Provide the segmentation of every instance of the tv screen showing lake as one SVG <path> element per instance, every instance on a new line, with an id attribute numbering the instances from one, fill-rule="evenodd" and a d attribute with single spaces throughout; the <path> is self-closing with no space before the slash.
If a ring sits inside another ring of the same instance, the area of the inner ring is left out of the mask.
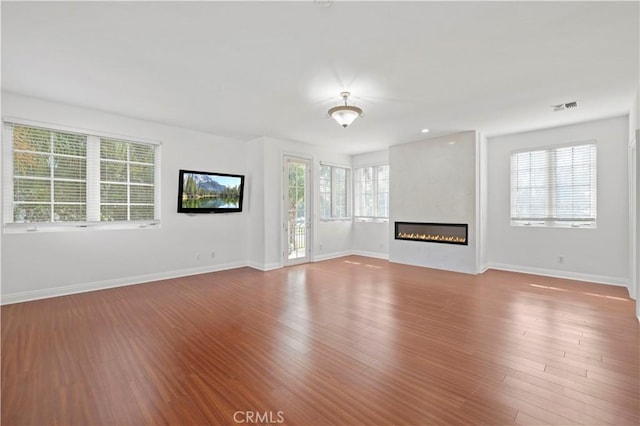
<path id="1" fill-rule="evenodd" d="M 212 198 L 187 199 L 183 198 L 183 207 L 188 208 L 239 208 L 239 198 L 232 199 Z"/>
<path id="2" fill-rule="evenodd" d="M 182 204 L 182 208 L 239 208 L 241 185 L 242 181 L 240 177 L 234 176 L 214 175 L 195 173 L 185 173 L 183 179 Z"/>

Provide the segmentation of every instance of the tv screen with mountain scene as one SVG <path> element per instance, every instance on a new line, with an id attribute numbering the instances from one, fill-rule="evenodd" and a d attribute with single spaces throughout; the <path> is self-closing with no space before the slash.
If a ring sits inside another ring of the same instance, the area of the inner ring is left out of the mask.
<path id="1" fill-rule="evenodd" d="M 184 170 L 179 170 L 178 213 L 213 213 L 242 212 L 244 182 L 244 176 L 240 175 Z"/>

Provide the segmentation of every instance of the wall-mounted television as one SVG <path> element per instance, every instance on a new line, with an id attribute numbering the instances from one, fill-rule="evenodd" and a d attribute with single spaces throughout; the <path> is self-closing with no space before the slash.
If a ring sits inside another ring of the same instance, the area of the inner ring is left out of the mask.
<path id="1" fill-rule="evenodd" d="M 178 213 L 219 213 L 242 212 L 244 182 L 244 175 L 217 173 L 186 170 L 179 170 Z"/>

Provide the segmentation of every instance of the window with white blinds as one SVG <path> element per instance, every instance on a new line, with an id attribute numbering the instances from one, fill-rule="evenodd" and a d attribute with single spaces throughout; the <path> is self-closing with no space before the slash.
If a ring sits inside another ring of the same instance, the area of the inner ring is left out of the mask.
<path id="1" fill-rule="evenodd" d="M 513 153 L 511 157 L 511 225 L 571 226 L 576 227 L 596 227 L 596 143 L 590 142 L 539 150 Z"/>
<path id="2" fill-rule="evenodd" d="M 87 139 L 85 135 L 62 132 L 54 132 L 44 129 L 12 125 L 13 147 L 13 196 L 9 203 L 12 207 L 10 217 L 6 218 L 8 222 L 44 222 L 67 221 L 84 221 L 86 216 L 86 155 Z"/>
<path id="3" fill-rule="evenodd" d="M 389 165 L 374 166 L 355 169 L 354 183 L 355 199 L 355 219 L 359 221 L 383 221 L 388 220 L 389 212 Z"/>
<path id="4" fill-rule="evenodd" d="M 319 190 L 320 196 L 320 218 L 324 220 L 335 219 L 345 219 L 349 217 L 348 201 L 349 173 L 349 169 L 344 167 L 322 164 L 320 166 Z"/>
<path id="5" fill-rule="evenodd" d="M 114 222 L 123 223 L 142 221 L 147 224 L 156 222 L 159 218 L 159 144 L 109 138 L 94 134 L 41 127 L 29 124 L 4 123 L 5 141 L 3 170 L 4 200 L 3 224 L 10 227 L 18 227 L 25 224 L 46 226 L 54 224 L 87 227 L 91 224 Z"/>
<path id="6" fill-rule="evenodd" d="M 155 220 L 154 205 L 154 198 L 155 189 L 154 176 L 155 146 L 113 139 L 100 138 L 100 221 Z"/>

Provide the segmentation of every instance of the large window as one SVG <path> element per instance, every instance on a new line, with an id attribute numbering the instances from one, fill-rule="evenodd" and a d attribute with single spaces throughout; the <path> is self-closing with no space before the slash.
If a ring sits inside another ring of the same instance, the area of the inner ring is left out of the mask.
<path id="1" fill-rule="evenodd" d="M 9 200 L 13 207 L 8 218 L 4 218 L 8 222 L 36 222 L 77 221 L 84 220 L 86 216 L 86 163 L 87 137 L 83 135 L 63 132 L 54 132 L 44 129 L 21 126 L 11 126 L 13 137 L 13 198 Z"/>
<path id="2" fill-rule="evenodd" d="M 330 219 L 344 219 L 349 217 L 348 201 L 349 173 L 349 169 L 344 167 L 321 164 L 320 169 L 320 218 L 325 220 Z"/>
<path id="3" fill-rule="evenodd" d="M 158 144 L 103 137 L 99 135 L 5 122 L 5 137 L 9 141 L 4 151 L 4 224 L 19 229 L 21 224 L 50 224 L 81 226 L 86 227 L 88 223 L 113 222 L 123 223 L 137 221 L 154 222 L 159 219 L 158 155 Z"/>
<path id="4" fill-rule="evenodd" d="M 154 179 L 155 157 L 155 146 L 110 139 L 100 138 L 100 221 L 146 220 L 154 219 L 154 196 L 155 188 Z"/>
<path id="5" fill-rule="evenodd" d="M 383 221 L 388 220 L 389 212 L 389 165 L 379 165 L 361 168 L 355 170 L 354 184 L 355 190 L 355 216 L 356 220 L 365 221 Z"/>
<path id="6" fill-rule="evenodd" d="M 596 143 L 583 143 L 532 151 L 516 152 L 511 155 L 511 225 L 567 226 L 578 227 L 596 227 Z"/>

